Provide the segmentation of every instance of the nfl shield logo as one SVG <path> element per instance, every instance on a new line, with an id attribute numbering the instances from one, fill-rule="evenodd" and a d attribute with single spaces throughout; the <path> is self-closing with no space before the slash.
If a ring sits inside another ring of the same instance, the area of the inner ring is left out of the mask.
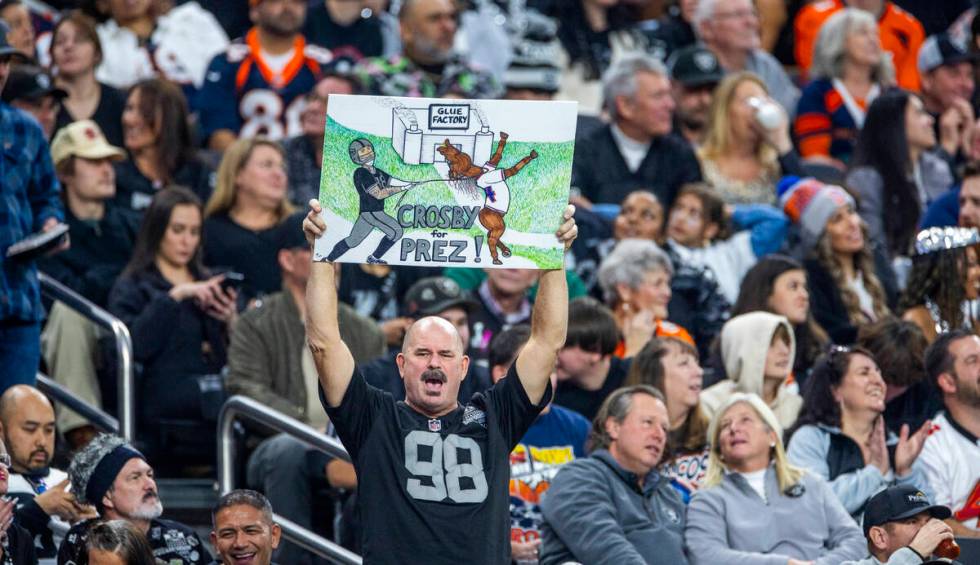
<path id="1" fill-rule="evenodd" d="M 437 432 L 441 430 L 441 420 L 435 419 L 430 419 L 428 422 L 428 427 L 431 432 Z"/>

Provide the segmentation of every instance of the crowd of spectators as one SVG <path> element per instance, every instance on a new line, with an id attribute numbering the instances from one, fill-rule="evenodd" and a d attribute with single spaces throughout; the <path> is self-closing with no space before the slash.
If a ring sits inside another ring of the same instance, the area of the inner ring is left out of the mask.
<path id="1" fill-rule="evenodd" d="M 565 256 L 569 328 L 552 376 L 554 397 L 510 454 L 511 553 L 517 563 L 919 563 L 947 538 L 980 538 L 980 106 L 980 19 L 977 2 L 701 0 L 81 0 L 0 0 L 0 495 L 0 562 L 43 562 L 210 563 L 209 547 L 188 526 L 163 518 L 153 468 L 178 473 L 212 463 L 213 454 L 173 451 L 175 424 L 213 448 L 217 416 L 226 397 L 238 393 L 333 436 L 305 330 L 311 253 L 301 227 L 307 203 L 319 194 L 328 98 L 340 94 L 523 100 L 573 100 L 580 103 L 569 196 L 580 233 Z M 415 320 L 435 315 L 455 327 L 471 360 L 458 395 L 461 403 L 504 378 L 528 339 L 539 272 L 513 269 L 440 269 L 372 263 L 335 265 L 340 333 L 368 384 L 405 400 L 397 353 Z M 259 492 L 237 491 L 218 502 L 210 544 L 224 564 L 249 555 L 290 565 L 318 564 L 314 555 L 281 539 L 270 510 L 359 551 L 361 538 L 355 467 L 290 437 L 248 428 L 242 479 Z M 116 317 L 129 328 L 137 377 L 138 436 L 131 446 L 50 401 L 33 386 L 41 369 L 84 401 L 113 413 L 117 404 L 116 353 L 107 332 L 62 302 L 41 299 L 39 271 Z M 5 256 L 11 244 L 65 223 L 68 237 L 37 260 Z M 53 468 L 57 435 L 74 455 L 67 470 Z"/>

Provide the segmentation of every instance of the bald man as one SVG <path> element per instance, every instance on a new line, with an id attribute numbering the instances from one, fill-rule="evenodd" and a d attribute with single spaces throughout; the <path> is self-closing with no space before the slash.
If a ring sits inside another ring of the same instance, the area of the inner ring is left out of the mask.
<path id="1" fill-rule="evenodd" d="M 358 508 L 362 522 L 361 545 L 364 564 L 409 562 L 424 557 L 428 563 L 502 564 L 510 561 L 509 500 L 509 453 L 551 398 L 550 375 L 567 333 L 568 292 L 563 268 L 542 272 L 528 342 L 505 377 L 491 388 L 475 394 L 462 406 L 456 398 L 469 363 L 460 334 L 451 322 L 433 315 L 419 319 L 407 331 L 396 364 L 405 388 L 405 402 L 395 402 L 391 395 L 368 385 L 340 336 L 337 318 L 337 298 L 333 267 L 327 262 L 313 263 L 307 290 L 307 336 L 320 381 L 322 402 L 351 458 L 358 476 Z M 313 200 L 303 228 L 311 245 L 326 230 L 319 203 Z M 556 236 L 567 248 L 577 235 L 572 206 L 565 210 Z"/>
<path id="2" fill-rule="evenodd" d="M 2 425 L 4 442 L 11 459 L 8 494 L 17 499 L 16 518 L 19 524 L 30 532 L 35 540 L 35 550 L 40 559 L 56 557 L 61 537 L 53 532 L 63 531 L 72 523 L 91 513 L 91 509 L 80 506 L 70 491 L 66 473 L 49 466 L 55 448 L 55 413 L 50 401 L 39 390 L 27 385 L 18 385 L 8 389 L 0 398 L 0 421 Z M 53 527 L 56 522 L 61 522 L 64 528 Z"/>

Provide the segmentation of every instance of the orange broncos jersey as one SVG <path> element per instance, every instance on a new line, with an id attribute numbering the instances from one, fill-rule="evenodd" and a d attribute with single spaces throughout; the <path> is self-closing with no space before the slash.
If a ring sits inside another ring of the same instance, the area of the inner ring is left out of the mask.
<path id="1" fill-rule="evenodd" d="M 917 63 L 918 51 L 925 38 L 924 28 L 914 16 L 890 2 L 886 2 L 884 11 L 878 21 L 879 34 L 882 48 L 892 54 L 897 83 L 900 87 L 918 92 L 920 85 Z M 794 24 L 795 58 L 804 77 L 811 64 L 814 47 L 820 27 L 832 15 L 845 7 L 843 0 L 821 0 L 804 6 L 797 15 Z"/>

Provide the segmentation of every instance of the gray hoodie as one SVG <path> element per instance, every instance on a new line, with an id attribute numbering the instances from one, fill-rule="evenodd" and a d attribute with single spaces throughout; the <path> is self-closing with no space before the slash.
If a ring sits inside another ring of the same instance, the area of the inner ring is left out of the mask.
<path id="1" fill-rule="evenodd" d="M 576 561 L 591 565 L 611 564 L 622 565 L 668 564 L 684 565 L 688 562 L 683 551 L 684 505 L 678 492 L 671 486 L 668 478 L 655 470 L 646 475 L 641 489 L 637 476 L 623 469 L 606 449 L 598 449 L 585 459 L 578 459 L 562 467 L 553 480 L 541 503 L 543 515 L 541 565 L 555 564 Z"/>
<path id="2" fill-rule="evenodd" d="M 788 559 L 813 560 L 816 565 L 838 565 L 844 561 L 863 558 L 867 554 L 866 543 L 861 531 L 823 479 L 808 473 L 786 493 L 780 492 L 774 468 L 770 466 L 765 475 L 765 489 L 767 501 L 763 500 L 739 473 L 727 473 L 719 485 L 699 490 L 692 499 L 688 508 L 685 538 L 692 565 L 786 565 Z"/>

